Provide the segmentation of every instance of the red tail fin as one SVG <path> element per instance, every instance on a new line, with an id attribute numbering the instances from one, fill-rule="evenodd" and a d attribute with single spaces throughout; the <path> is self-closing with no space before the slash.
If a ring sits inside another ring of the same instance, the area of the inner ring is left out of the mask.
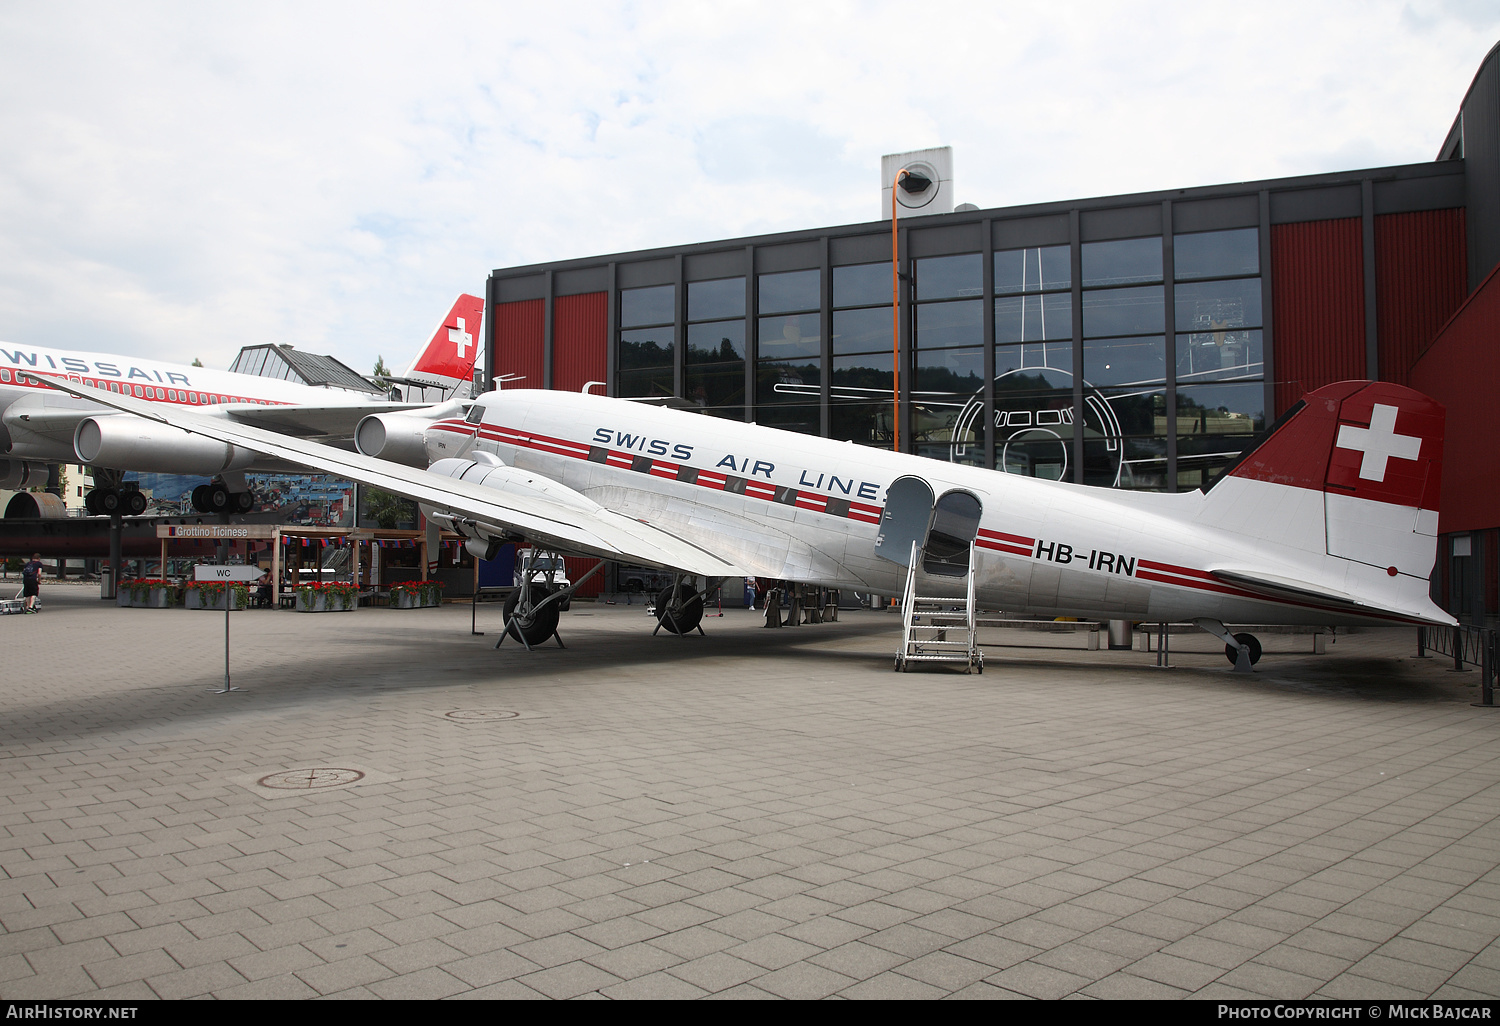
<path id="1" fill-rule="evenodd" d="M 1440 404 L 1419 392 L 1391 383 L 1351 381 L 1331 384 L 1307 395 L 1261 445 L 1246 455 L 1227 475 L 1317 490 L 1436 512 L 1439 502 L 1445 411 Z"/>
<path id="2" fill-rule="evenodd" d="M 477 296 L 461 294 L 406 372 L 408 378 L 431 378 L 451 383 L 469 379 L 482 344 L 481 329 L 485 302 Z"/>

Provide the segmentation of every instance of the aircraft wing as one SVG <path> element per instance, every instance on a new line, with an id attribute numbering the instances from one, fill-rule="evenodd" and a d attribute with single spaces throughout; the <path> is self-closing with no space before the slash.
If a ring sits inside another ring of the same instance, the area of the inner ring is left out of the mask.
<path id="1" fill-rule="evenodd" d="M 313 441 L 178 408 L 163 409 L 152 403 L 63 380 L 43 379 L 52 387 L 159 423 L 409 497 L 457 516 L 505 529 L 558 550 L 646 564 L 709 577 L 748 576 L 748 570 L 652 525 L 604 507 L 546 477 L 516 468 L 505 468 L 502 487 L 482 486 L 426 470 L 395 464 Z"/>
<path id="2" fill-rule="evenodd" d="M 1211 576 L 1225 583 L 1272 599 L 1314 604 L 1357 615 L 1382 615 L 1419 623 L 1449 625 L 1456 621 L 1434 619 L 1429 613 L 1373 603 L 1350 594 L 1303 582 L 1257 572 L 1219 569 L 1210 571 Z"/>
<path id="3" fill-rule="evenodd" d="M 358 423 L 367 415 L 429 408 L 427 404 L 400 403 L 381 401 L 363 403 L 325 406 L 234 404 L 218 407 L 231 421 L 272 430 L 284 435 L 303 437 L 329 437 L 352 438 Z"/>

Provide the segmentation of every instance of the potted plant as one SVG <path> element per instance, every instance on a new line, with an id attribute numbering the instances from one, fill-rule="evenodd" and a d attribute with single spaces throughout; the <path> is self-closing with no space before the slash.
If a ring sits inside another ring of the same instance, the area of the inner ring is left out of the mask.
<path id="1" fill-rule="evenodd" d="M 296 587 L 295 611 L 302 612 L 351 611 L 357 608 L 358 590 L 352 583 L 331 582 L 300 584 Z"/>
<path id="2" fill-rule="evenodd" d="M 394 583 L 391 587 L 390 607 L 402 609 L 435 607 L 441 605 L 444 583 L 437 580 L 407 581 Z"/>
<path id="3" fill-rule="evenodd" d="M 125 583 L 120 591 L 128 591 L 129 597 L 128 604 L 135 607 L 156 608 L 170 608 L 178 603 L 179 598 L 176 584 L 170 581 L 158 579 L 137 578 Z"/>
<path id="4" fill-rule="evenodd" d="M 187 609 L 224 609 L 227 601 L 226 595 L 232 592 L 232 609 L 239 610 L 247 609 L 249 602 L 249 591 L 246 585 L 212 581 L 193 581 L 186 584 L 184 590 L 184 603 Z"/>

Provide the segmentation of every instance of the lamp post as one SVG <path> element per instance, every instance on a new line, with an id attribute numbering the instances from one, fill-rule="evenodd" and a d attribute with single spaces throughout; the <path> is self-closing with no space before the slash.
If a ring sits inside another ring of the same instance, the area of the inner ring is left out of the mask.
<path id="1" fill-rule="evenodd" d="M 891 193 L 892 287 L 893 357 L 893 452 L 900 452 L 899 371 L 899 284 L 897 216 L 897 189 L 909 172 L 904 166 L 894 176 Z"/>
<path id="2" fill-rule="evenodd" d="M 901 188 L 911 193 L 919 193 L 931 186 L 934 180 L 922 173 L 904 167 L 897 171 L 893 179 L 891 194 L 892 280 L 893 356 L 893 451 L 900 452 L 900 418 L 899 401 L 900 381 L 899 358 L 899 279 L 897 213 L 897 189 Z"/>

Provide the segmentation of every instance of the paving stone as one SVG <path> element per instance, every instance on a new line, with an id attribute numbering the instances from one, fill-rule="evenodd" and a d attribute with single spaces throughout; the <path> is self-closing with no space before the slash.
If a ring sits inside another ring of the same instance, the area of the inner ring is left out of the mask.
<path id="1" fill-rule="evenodd" d="M 1496 725 L 1468 709 L 1469 694 L 1434 660 L 1412 661 L 1407 631 L 1349 633 L 1329 655 L 1293 654 L 1295 636 L 1271 635 L 1254 687 L 1224 690 L 1226 669 L 1210 641 L 1186 641 L 1171 679 L 1145 671 L 1137 653 L 1037 650 L 1003 667 L 1005 688 L 977 688 L 963 676 L 924 675 L 920 690 L 888 673 L 889 616 L 856 612 L 768 644 L 751 616 L 730 611 L 712 630 L 713 674 L 683 677 L 682 650 L 647 637 L 635 608 L 575 604 L 565 667 L 468 642 L 459 606 L 398 626 L 384 610 L 357 610 L 335 625 L 267 613 L 252 626 L 267 637 L 246 705 L 194 700 L 202 668 L 159 653 L 192 650 L 193 617 L 159 614 L 150 638 L 119 630 L 126 616 L 79 591 L 25 626 L 55 633 L 34 694 L 0 685 L 0 926 L 0 990 L 5 996 L 478 997 L 774 996 L 1105 997 L 1354 995 L 1371 986 L 1393 995 L 1500 994 L 1500 817 Z M 346 751 L 351 738 L 393 781 L 277 803 L 233 790 L 224 774 L 306 763 L 313 753 Z M 160 667 L 152 690 L 90 677 L 78 633 L 108 637 L 113 655 Z M 433 709 L 484 707 L 501 665 L 505 703 L 536 713 L 517 730 L 442 726 Z M 806 647 L 828 654 L 809 689 Z M 1091 688 L 1087 710 L 1075 702 L 1079 679 Z M 1376 764 L 1392 779 L 1365 783 Z"/>

